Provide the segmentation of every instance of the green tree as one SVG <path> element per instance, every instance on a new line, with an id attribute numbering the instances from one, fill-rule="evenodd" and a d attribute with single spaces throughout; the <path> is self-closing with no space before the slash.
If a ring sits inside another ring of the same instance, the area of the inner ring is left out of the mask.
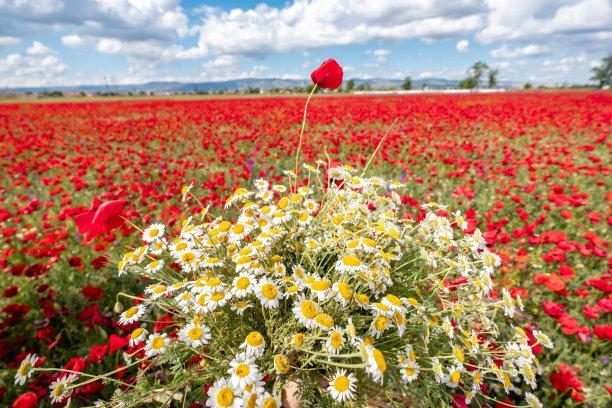
<path id="1" fill-rule="evenodd" d="M 401 86 L 402 89 L 405 90 L 409 90 L 412 88 L 412 84 L 411 77 L 409 76 L 407 76 Z"/>
<path id="2" fill-rule="evenodd" d="M 355 83 L 354 79 L 349 79 L 346 84 L 345 86 L 345 90 L 348 92 L 351 92 L 355 87 Z"/>
<path id="3" fill-rule="evenodd" d="M 459 82 L 458 87 L 462 89 L 472 89 L 476 88 L 477 84 L 476 80 L 474 77 L 468 76 Z"/>
<path id="4" fill-rule="evenodd" d="M 488 88 L 494 88 L 497 84 L 497 76 L 499 72 L 499 70 L 497 69 L 490 69 L 488 72 Z"/>
<path id="5" fill-rule="evenodd" d="M 523 89 L 528 90 L 533 88 L 533 85 L 529 82 L 528 82 L 523 85 Z"/>
<path id="6" fill-rule="evenodd" d="M 602 88 L 607 85 L 608 86 L 612 86 L 612 53 L 606 57 L 602 59 L 602 63 L 600 66 L 592 68 L 593 75 L 591 79 L 599 82 L 599 87 Z"/>

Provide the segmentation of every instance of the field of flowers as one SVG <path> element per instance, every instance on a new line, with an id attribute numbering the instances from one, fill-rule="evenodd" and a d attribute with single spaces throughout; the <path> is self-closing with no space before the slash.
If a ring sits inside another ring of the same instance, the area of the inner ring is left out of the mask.
<path id="1" fill-rule="evenodd" d="M 0 406 L 34 407 L 51 404 L 46 396 L 55 374 L 41 371 L 25 386 L 14 385 L 15 371 L 28 353 L 37 353 L 41 367 L 61 367 L 92 374 L 115 370 L 114 377 L 128 383 L 134 368 L 121 369 L 123 351 L 127 350 L 133 326 L 120 326 L 116 321 L 129 302 L 115 296 L 118 292 L 141 293 L 147 282 L 117 277 L 117 264 L 122 253 L 137 245 L 139 235 L 129 223 L 92 241 L 79 234 L 72 218 L 88 209 L 93 199 L 129 201 L 124 214 L 137 227 L 157 222 L 180 229 L 179 219 L 202 210 L 199 202 L 181 200 L 183 186 L 193 183 L 192 191 L 204 205 L 220 209 L 237 186 L 250 185 L 260 177 L 280 182 L 283 170 L 293 168 L 305 98 L 299 96 L 184 100 L 131 100 L 0 104 L 0 384 Z M 612 301 L 612 257 L 609 251 L 609 229 L 612 222 L 610 182 L 610 156 L 612 125 L 612 94 L 608 92 L 525 92 L 498 94 L 383 96 L 315 96 L 310 104 L 302 154 L 303 162 L 327 161 L 363 167 L 388 129 L 389 133 L 368 174 L 402 181 L 407 186 L 399 191 L 407 216 L 417 218 L 423 214 L 422 203 L 437 202 L 448 206 L 448 213 L 461 209 L 467 220 L 467 234 L 479 227 L 490 249 L 500 256 L 503 264 L 495 277 L 493 297 L 501 296 L 503 287 L 523 299 L 527 313 L 516 320 L 529 334 L 538 328 L 549 334 L 556 347 L 541 354 L 543 371 L 536 394 L 545 406 L 607 406 L 611 403 Z M 72 399 L 79 407 L 109 395 L 102 381 L 94 381 L 74 393 Z M 173 324 L 169 316 L 159 315 L 153 325 L 160 330 Z M 455 394 L 454 405 L 463 406 L 463 396 Z M 537 344 L 532 351 L 539 356 L 542 346 Z"/>

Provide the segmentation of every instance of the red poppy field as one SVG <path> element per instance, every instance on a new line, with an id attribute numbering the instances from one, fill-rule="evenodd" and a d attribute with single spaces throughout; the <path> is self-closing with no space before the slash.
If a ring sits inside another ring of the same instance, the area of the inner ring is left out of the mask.
<path id="1" fill-rule="evenodd" d="M 28 353 L 38 353 L 44 366 L 66 368 L 87 373 L 102 373 L 120 368 L 121 354 L 128 347 L 130 328 L 117 325 L 118 292 L 139 293 L 144 283 L 116 277 L 120 253 L 138 239 L 138 232 L 127 223 L 92 240 L 80 235 L 72 218 L 88 209 L 94 199 L 128 201 L 124 215 L 138 227 L 157 221 L 176 227 L 181 215 L 201 211 L 198 203 L 181 201 L 181 188 L 193 182 L 193 193 L 214 212 L 237 187 L 250 184 L 259 177 L 282 178 L 282 171 L 293 168 L 305 98 L 301 97 L 180 100 L 136 100 L 0 104 L 0 289 L 0 406 L 34 407 L 50 405 L 47 393 L 54 374 L 41 371 L 25 386 L 14 385 L 15 370 Z M 612 92 L 514 92 L 496 94 L 384 96 L 314 96 L 309 106 L 301 160 L 313 164 L 317 159 L 363 167 L 388 129 L 389 133 L 368 172 L 401 181 L 407 185 L 400 193 L 408 216 L 419 217 L 421 204 L 434 201 L 448 206 L 448 211 L 462 210 L 468 221 L 468 230 L 481 229 L 491 250 L 502 256 L 502 269 L 496 276 L 494 296 L 504 287 L 522 298 L 530 315 L 518 316 L 515 322 L 529 333 L 536 328 L 547 331 L 556 347 L 542 355 L 543 372 L 537 394 L 545 406 L 605 406 L 611 402 L 612 302 L 612 255 L 608 244 L 611 221 L 610 156 L 612 125 Z M 71 396 L 76 405 L 91 405 L 97 398 L 109 396 L 103 383 L 95 380 Z M 155 328 L 168 327 L 172 322 L 161 314 Z M 118 370 L 115 375 L 129 382 L 131 370 Z M 542 346 L 537 344 L 532 352 L 540 354 Z"/>

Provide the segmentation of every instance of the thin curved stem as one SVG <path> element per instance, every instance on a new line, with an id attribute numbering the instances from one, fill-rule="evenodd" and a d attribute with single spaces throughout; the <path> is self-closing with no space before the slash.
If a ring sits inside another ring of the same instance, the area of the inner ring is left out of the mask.
<path id="1" fill-rule="evenodd" d="M 318 86 L 316 83 L 313 87 L 311 92 L 308 97 L 304 108 L 303 119 L 299 137 L 299 142 L 295 158 L 295 163 L 296 185 L 296 191 L 297 189 L 297 185 L 299 173 L 299 157 L 301 150 L 307 114 L 307 109 L 310 101 Z"/>

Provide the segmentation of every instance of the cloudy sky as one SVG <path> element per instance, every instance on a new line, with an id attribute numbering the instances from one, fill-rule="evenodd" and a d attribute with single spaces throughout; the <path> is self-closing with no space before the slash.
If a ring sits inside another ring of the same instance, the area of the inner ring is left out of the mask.
<path id="1" fill-rule="evenodd" d="M 268 1 L 116 0 L 0 0 L 0 87 L 52 85 L 141 83 L 154 80 L 211 81 L 249 77 L 304 78 L 327 57 L 334 57 L 344 66 L 347 77 L 424 78 L 432 77 L 461 78 L 471 63 L 481 59 L 500 69 L 500 79 L 541 83 L 586 82 L 594 65 L 612 50 L 612 0 L 320 0 Z"/>

